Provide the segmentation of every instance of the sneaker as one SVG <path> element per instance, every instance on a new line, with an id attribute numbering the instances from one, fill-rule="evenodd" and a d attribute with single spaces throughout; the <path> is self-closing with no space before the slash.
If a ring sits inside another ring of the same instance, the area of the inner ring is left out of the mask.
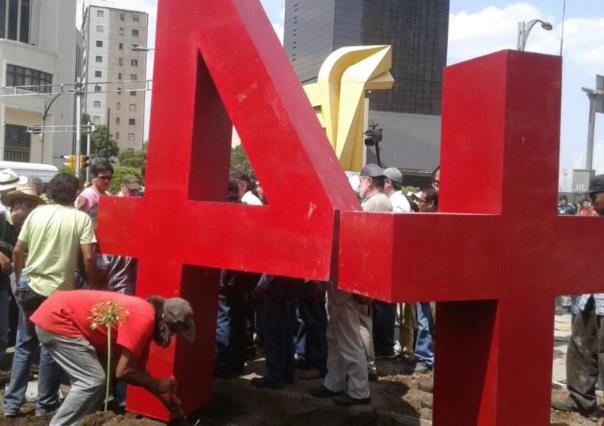
<path id="1" fill-rule="evenodd" d="M 15 418 L 19 416 L 19 412 L 5 411 L 3 414 L 5 418 Z"/>
<path id="2" fill-rule="evenodd" d="M 404 369 L 404 374 L 412 375 L 413 374 L 424 374 L 429 372 L 432 371 L 432 367 L 422 362 L 417 362 L 417 363 L 413 365 L 413 364 L 406 365 Z"/>
<path id="3" fill-rule="evenodd" d="M 339 395 L 343 393 L 341 392 L 336 392 L 332 391 L 324 386 L 325 385 L 321 385 L 320 387 L 312 389 L 309 392 L 311 396 L 319 398 L 323 398 L 334 397 Z"/>
<path id="4" fill-rule="evenodd" d="M 366 405 L 370 403 L 370 397 L 364 398 L 353 398 L 343 392 L 342 394 L 334 397 L 333 399 L 336 404 L 341 406 L 348 407 L 356 405 Z"/>
<path id="5" fill-rule="evenodd" d="M 604 413 L 600 407 L 596 407 L 596 408 L 589 411 L 584 410 L 572 405 L 571 404 L 569 399 L 556 399 L 551 402 L 551 407 L 555 410 L 565 412 L 572 412 L 577 413 L 586 418 L 594 422 L 598 421 L 604 417 Z"/>

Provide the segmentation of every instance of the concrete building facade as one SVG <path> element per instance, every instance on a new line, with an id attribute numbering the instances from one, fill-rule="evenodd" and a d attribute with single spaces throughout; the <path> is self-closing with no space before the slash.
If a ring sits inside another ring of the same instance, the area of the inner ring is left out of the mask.
<path id="1" fill-rule="evenodd" d="M 449 0 L 286 0 L 284 45 L 295 69 L 303 84 L 314 82 L 324 60 L 335 50 L 343 46 L 390 44 L 393 49 L 393 63 L 391 71 L 395 79 L 394 89 L 387 91 L 377 91 L 369 95 L 370 103 L 369 120 L 383 129 L 382 158 L 388 158 L 388 165 L 411 170 L 431 170 L 438 164 L 440 147 L 440 118 L 442 94 L 442 68 L 446 65 L 448 38 Z M 368 160 L 375 161 L 371 153 L 368 149 Z"/>
<path id="2" fill-rule="evenodd" d="M 41 135 L 33 135 L 27 132 L 27 126 L 48 125 L 70 125 L 74 123 L 75 100 L 72 92 L 59 95 L 50 107 L 45 121 L 42 114 L 59 91 L 57 85 L 74 83 L 77 72 L 76 49 L 77 31 L 74 24 L 76 15 L 76 0 L 0 0 L 0 65 L 2 84 L 0 103 L 0 152 L 4 161 L 50 163 L 59 164 L 63 161 L 57 157 L 72 153 L 73 133 L 49 133 Z"/>
<path id="3" fill-rule="evenodd" d="M 83 81 L 87 88 L 83 103 L 83 112 L 89 115 L 93 123 L 108 125 L 110 133 L 118 143 L 120 150 L 131 149 L 141 150 L 144 142 L 145 89 L 147 52 L 134 50 L 133 46 L 146 47 L 148 32 L 148 14 L 144 12 L 96 6 L 89 6 L 85 12 L 83 19 L 82 31 L 84 48 L 83 65 Z"/>

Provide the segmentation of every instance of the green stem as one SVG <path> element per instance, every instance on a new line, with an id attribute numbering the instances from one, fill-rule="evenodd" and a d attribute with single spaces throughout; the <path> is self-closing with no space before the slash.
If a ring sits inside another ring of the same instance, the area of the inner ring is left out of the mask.
<path id="1" fill-rule="evenodd" d="M 111 382 L 111 353 L 112 355 L 111 346 L 111 322 L 107 326 L 107 334 L 108 344 L 107 361 L 106 384 L 105 400 L 104 405 L 104 411 L 108 411 L 108 401 Z"/>

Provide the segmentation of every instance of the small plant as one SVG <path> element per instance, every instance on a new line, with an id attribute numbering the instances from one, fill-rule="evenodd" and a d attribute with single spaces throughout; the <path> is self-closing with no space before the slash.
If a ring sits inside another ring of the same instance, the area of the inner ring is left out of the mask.
<path id="1" fill-rule="evenodd" d="M 106 388 L 104 404 L 104 411 L 108 411 L 108 402 L 111 383 L 112 336 L 112 330 L 118 326 L 126 317 L 129 313 L 120 304 L 110 301 L 104 301 L 93 306 L 90 316 L 88 317 L 91 329 L 95 330 L 100 327 L 105 327 L 107 334 L 107 361 L 106 384 Z"/>

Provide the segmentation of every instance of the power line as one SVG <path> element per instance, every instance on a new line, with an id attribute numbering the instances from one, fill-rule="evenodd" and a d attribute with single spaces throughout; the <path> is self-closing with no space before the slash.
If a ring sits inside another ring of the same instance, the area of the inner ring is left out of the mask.
<path id="1" fill-rule="evenodd" d="M 78 86 L 78 83 L 72 83 L 41 85 L 0 86 L 0 91 L 7 91 L 10 93 L 0 93 L 0 98 L 9 97 L 28 97 L 51 96 L 78 92 L 78 87 L 83 87 L 80 91 L 80 95 L 89 95 L 107 93 L 136 92 L 152 91 L 152 84 L 153 80 L 128 80 L 126 81 L 115 81 L 93 82 L 82 83 Z M 52 88 L 49 92 L 40 90 L 42 88 Z M 94 91 L 88 91 L 88 86 L 94 86 Z M 114 89 L 110 88 L 103 88 L 112 85 L 118 86 Z M 38 90 L 31 90 L 36 87 Z M 144 88 L 140 86 L 144 84 Z"/>

